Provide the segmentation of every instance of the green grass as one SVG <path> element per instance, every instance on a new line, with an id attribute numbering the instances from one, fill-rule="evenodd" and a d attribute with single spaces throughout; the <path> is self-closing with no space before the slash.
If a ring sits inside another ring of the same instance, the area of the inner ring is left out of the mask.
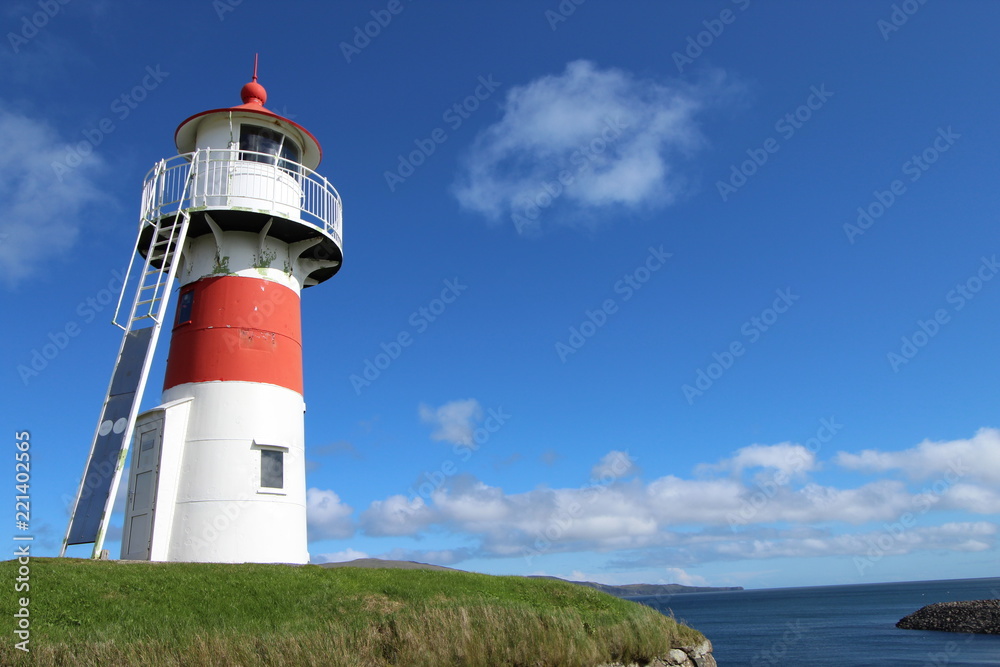
<path id="1" fill-rule="evenodd" d="M 31 559 L 30 581 L 31 654 L 14 649 L 15 635 L 4 629 L 0 665 L 296 666 L 315 665 L 593 665 L 615 661 L 644 663 L 674 647 L 699 643 L 702 635 L 647 607 L 580 586 L 557 581 L 426 570 L 295 567 L 279 565 L 120 562 L 67 559 Z M 6 621 L 13 630 L 12 614 L 24 593 L 14 593 L 17 562 L 0 562 L 6 586 Z"/>

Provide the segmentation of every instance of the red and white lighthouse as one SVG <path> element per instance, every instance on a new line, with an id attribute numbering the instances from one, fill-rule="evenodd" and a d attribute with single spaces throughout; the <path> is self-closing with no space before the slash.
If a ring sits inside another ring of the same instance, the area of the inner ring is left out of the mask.
<path id="1" fill-rule="evenodd" d="M 321 158 L 320 144 L 306 128 L 265 108 L 267 93 L 257 81 L 256 64 L 253 80 L 241 88 L 242 105 L 202 112 L 182 121 L 174 136 L 179 155 L 158 163 L 145 179 L 135 265 L 142 267 L 118 360 L 67 536 L 66 544 L 94 542 L 98 553 L 130 439 L 133 443 L 121 552 L 122 559 L 217 562 L 307 562 L 303 378 L 300 291 L 331 278 L 342 262 L 341 203 L 338 193 L 316 170 Z M 173 279 L 180 284 L 160 406 L 139 415 L 137 407 Z M 136 387 L 127 413 L 112 406 L 135 379 Z M 115 473 L 100 475 L 99 462 L 114 464 Z M 120 445 L 116 448 L 115 430 L 120 427 Z"/>

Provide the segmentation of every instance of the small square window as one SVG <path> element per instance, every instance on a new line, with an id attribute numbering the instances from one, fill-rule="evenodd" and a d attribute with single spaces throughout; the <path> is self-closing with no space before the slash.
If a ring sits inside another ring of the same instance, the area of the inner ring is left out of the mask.
<path id="1" fill-rule="evenodd" d="M 276 450 L 264 449 L 260 449 L 261 461 L 260 487 L 280 489 L 283 488 L 283 460 L 284 452 Z"/>

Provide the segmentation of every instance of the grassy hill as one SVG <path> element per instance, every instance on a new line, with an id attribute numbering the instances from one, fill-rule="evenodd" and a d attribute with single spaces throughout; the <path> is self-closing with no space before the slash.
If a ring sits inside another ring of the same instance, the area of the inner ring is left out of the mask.
<path id="1" fill-rule="evenodd" d="M 703 636 L 647 607 L 567 582 L 447 571 L 340 567 L 127 562 L 66 559 L 31 559 L 30 592 L 14 593 L 17 564 L 13 560 L 0 563 L 6 586 L 6 617 L 12 631 L 18 597 L 30 596 L 30 655 L 16 649 L 11 631 L 0 646 L 0 665 L 139 665 L 162 666 L 269 665 L 274 667 L 316 665 L 593 665 L 617 661 L 644 663 L 674 647 L 699 643 Z"/>

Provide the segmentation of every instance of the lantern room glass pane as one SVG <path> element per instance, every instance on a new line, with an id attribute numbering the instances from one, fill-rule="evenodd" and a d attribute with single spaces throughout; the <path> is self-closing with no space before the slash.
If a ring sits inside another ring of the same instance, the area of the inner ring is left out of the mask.
<path id="1" fill-rule="evenodd" d="M 243 124 L 240 129 L 240 150 L 245 152 L 241 152 L 239 159 L 273 164 L 277 162 L 280 167 L 290 173 L 297 173 L 297 165 L 300 161 L 300 151 L 297 145 L 285 135 L 275 130 L 259 126 Z"/>

